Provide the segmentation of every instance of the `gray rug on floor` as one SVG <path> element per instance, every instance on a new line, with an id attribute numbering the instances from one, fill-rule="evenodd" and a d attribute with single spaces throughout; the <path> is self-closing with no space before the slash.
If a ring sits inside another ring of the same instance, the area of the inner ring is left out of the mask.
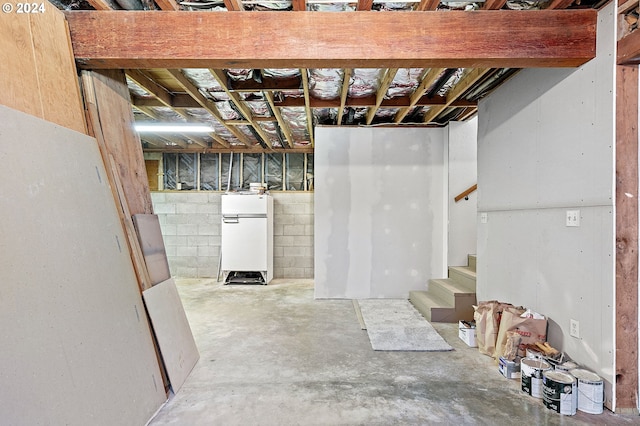
<path id="1" fill-rule="evenodd" d="M 437 332 L 431 325 L 413 306 L 407 299 L 365 299 L 358 302 L 370 341 L 373 349 L 379 351 L 449 351 L 453 349 Z"/>

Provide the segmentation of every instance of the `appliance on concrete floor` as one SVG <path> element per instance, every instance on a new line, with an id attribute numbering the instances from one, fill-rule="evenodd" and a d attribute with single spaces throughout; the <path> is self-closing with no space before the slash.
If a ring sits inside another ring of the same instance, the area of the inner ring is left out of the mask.
<path id="1" fill-rule="evenodd" d="M 221 196 L 222 227 L 221 232 L 221 267 L 225 284 L 268 284 L 273 276 L 273 198 L 267 194 L 245 193 L 228 193 Z"/>

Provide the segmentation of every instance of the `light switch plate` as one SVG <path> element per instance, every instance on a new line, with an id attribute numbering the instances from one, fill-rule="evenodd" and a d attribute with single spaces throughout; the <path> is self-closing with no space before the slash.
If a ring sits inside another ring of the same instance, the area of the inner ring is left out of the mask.
<path id="1" fill-rule="evenodd" d="M 580 225 L 580 210 L 567 210 L 566 213 L 566 226 L 569 227 L 579 227 Z"/>

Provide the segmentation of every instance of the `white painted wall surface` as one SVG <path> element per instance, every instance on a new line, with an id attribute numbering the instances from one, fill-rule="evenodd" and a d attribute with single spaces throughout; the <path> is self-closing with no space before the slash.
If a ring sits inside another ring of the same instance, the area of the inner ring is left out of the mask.
<path id="1" fill-rule="evenodd" d="M 480 103 L 478 139 L 478 211 L 488 213 L 488 223 L 478 222 L 478 266 L 477 287 L 479 300 L 495 299 L 529 307 L 549 317 L 548 341 L 586 368 L 594 371 L 605 379 L 606 406 L 614 408 L 612 386 L 615 381 L 614 302 L 614 167 L 615 7 L 612 3 L 599 12 L 597 58 L 577 69 L 530 69 L 521 72 Z M 581 227 L 565 227 L 566 209 L 580 209 Z M 570 319 L 579 320 L 580 338 L 569 335 Z"/>
<path id="2" fill-rule="evenodd" d="M 444 276 L 446 248 L 446 181 L 444 129 L 316 128 L 315 157 L 315 298 L 382 298 L 407 297 L 410 290 L 423 289 L 429 278 Z"/>
<path id="3" fill-rule="evenodd" d="M 453 201 L 455 197 L 473 185 L 477 183 L 477 118 L 463 122 L 449 122 L 448 129 L 448 214 L 449 219 L 448 232 L 448 266 L 460 266 L 467 265 L 467 255 L 476 253 L 477 231 L 476 219 L 477 215 L 477 191 L 470 194 L 467 200 L 463 199 L 458 202 Z"/>

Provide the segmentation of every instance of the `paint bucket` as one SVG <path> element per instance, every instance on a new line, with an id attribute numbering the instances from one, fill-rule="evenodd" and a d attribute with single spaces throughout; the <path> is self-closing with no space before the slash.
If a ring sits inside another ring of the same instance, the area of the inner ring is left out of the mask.
<path id="1" fill-rule="evenodd" d="M 523 358 L 521 361 L 521 387 L 522 391 L 536 398 L 542 398 L 543 379 L 542 372 L 552 369 L 546 361 L 539 359 Z"/>
<path id="2" fill-rule="evenodd" d="M 577 381 L 575 377 L 567 373 L 557 371 L 549 370 L 543 372 L 543 402 L 545 407 L 563 415 L 576 415 L 578 394 L 577 389 Z"/>
<path id="3" fill-rule="evenodd" d="M 579 367 L 578 364 L 572 361 L 567 361 L 563 363 L 556 366 L 554 370 L 567 373 Z"/>
<path id="4" fill-rule="evenodd" d="M 602 378 L 596 374 L 587 370 L 581 369 L 575 369 L 570 371 L 570 374 L 574 376 L 577 380 L 578 394 L 578 410 L 591 414 L 600 414 L 603 412 L 604 394 L 604 386 Z"/>

